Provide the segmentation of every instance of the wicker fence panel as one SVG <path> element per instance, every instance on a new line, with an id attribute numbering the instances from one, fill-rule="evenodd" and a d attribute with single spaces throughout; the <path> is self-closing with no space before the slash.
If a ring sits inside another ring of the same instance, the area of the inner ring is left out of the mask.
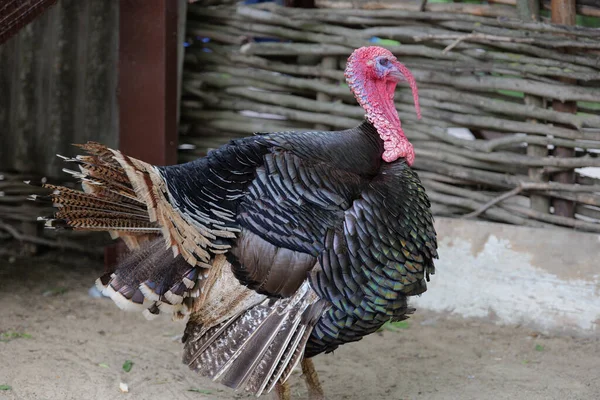
<path id="1" fill-rule="evenodd" d="M 424 12 L 412 6 L 375 10 L 351 8 L 319 9 L 292 9 L 269 4 L 214 7 L 190 5 L 187 30 L 188 39 L 183 81 L 181 161 L 201 156 L 233 137 L 246 136 L 253 132 L 324 128 L 349 128 L 364 117 L 343 79 L 344 62 L 354 48 L 375 43 L 387 47 L 411 69 L 419 85 L 423 120 L 417 121 L 409 89 L 400 87 L 395 102 L 405 129 L 417 152 L 415 166 L 425 184 L 437 215 L 476 217 L 533 227 L 560 226 L 600 233 L 600 179 L 586 174 L 586 170 L 600 167 L 597 151 L 600 147 L 600 30 L 578 26 L 574 27 L 519 21 L 514 6 L 429 5 L 432 9 Z M 564 199 L 577 203 L 575 218 L 555 215 L 551 207 L 541 211 L 530 206 L 531 195 Z M 555 112 L 551 107 L 552 100 L 577 102 L 578 114 Z M 574 184 L 551 183 L 553 173 L 576 170 Z M 560 158 L 553 155 L 555 147 L 575 148 L 574 157 Z M 527 155 L 527 147 L 543 148 L 540 156 Z M 523 101 L 525 96 L 542 98 L 538 104 Z M 576 79 L 573 83 L 563 83 L 564 78 Z"/>

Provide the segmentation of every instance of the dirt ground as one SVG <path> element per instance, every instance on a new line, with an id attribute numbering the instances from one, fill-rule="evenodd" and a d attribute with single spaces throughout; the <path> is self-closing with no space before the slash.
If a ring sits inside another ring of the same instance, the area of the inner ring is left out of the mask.
<path id="1" fill-rule="evenodd" d="M 197 376 L 180 362 L 182 346 L 179 341 L 184 325 L 165 319 L 146 321 L 142 315 L 122 312 L 109 299 L 89 297 L 88 290 L 102 269 L 101 263 L 76 255 L 63 254 L 31 260 L 0 260 L 0 390 L 0 399 L 54 400 L 81 399 L 239 399 L 252 397 L 244 393 L 237 393 Z M 595 399 L 600 398 L 600 340 L 542 336 L 522 327 L 506 327 L 483 321 L 462 319 L 419 310 L 405 328 L 374 334 L 360 342 L 344 346 L 332 355 L 322 355 L 316 358 L 316 364 L 329 400 L 344 399 Z M 306 391 L 298 372 L 292 376 L 294 398 L 306 398 Z M 122 382 L 128 383 L 129 393 L 121 393 L 118 386 Z M 127 359 L 134 363 L 129 373 L 122 366 Z"/>

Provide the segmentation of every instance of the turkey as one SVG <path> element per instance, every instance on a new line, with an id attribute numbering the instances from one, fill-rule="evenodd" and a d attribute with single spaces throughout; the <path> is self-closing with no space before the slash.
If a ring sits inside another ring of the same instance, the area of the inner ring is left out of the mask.
<path id="1" fill-rule="evenodd" d="M 232 141 L 202 158 L 185 164 L 162 167 L 153 166 L 93 142 L 78 146 L 88 154 L 64 160 L 79 168 L 65 170 L 81 180 L 83 191 L 45 184 L 53 192 L 40 200 L 51 201 L 57 208 L 55 215 L 44 219 L 47 227 L 80 230 L 108 231 L 114 239 L 121 238 L 130 250 L 113 271 L 98 278 L 96 285 L 122 309 L 142 311 L 149 319 L 163 312 L 186 320 L 183 361 L 193 370 L 234 389 L 243 389 L 258 396 L 274 389 L 277 399 L 289 399 L 288 379 L 293 369 L 300 363 L 313 400 L 324 398 L 311 358 L 377 331 L 385 322 L 405 319 L 412 311 L 406 298 L 423 293 L 437 257 L 436 236 L 428 198 L 416 173 L 411 169 L 415 156 L 412 145 L 405 136 L 393 100 L 397 82 L 410 84 L 419 118 L 420 113 L 416 83 L 410 71 L 387 50 L 379 47 L 363 47 L 352 52 L 345 71 L 348 85 L 367 115 L 364 123 L 345 131 L 264 133 Z"/>

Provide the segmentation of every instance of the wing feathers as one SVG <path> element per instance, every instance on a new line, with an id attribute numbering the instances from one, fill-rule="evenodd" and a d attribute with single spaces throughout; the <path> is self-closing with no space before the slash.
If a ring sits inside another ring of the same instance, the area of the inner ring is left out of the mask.
<path id="1" fill-rule="evenodd" d="M 326 308 L 325 303 L 320 301 L 306 281 L 293 297 L 276 300 L 267 300 L 232 317 L 228 320 L 207 330 L 203 329 L 201 325 L 191 321 L 188 325 L 185 346 L 184 361 L 194 370 L 235 389 L 244 387 L 246 391 L 259 395 L 265 391 L 270 391 L 276 381 L 284 381 L 300 359 L 306 340 L 318 318 Z"/>

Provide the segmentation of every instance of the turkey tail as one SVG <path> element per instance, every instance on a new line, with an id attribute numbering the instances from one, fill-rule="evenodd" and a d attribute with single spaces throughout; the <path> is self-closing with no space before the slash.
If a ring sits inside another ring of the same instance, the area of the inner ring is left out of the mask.
<path id="1" fill-rule="evenodd" d="M 132 252 L 118 264 L 114 273 L 106 274 L 97 281 L 98 287 L 122 308 L 129 310 L 143 310 L 148 318 L 162 311 L 172 312 L 176 317 L 186 313 L 194 298 L 199 295 L 201 282 L 212 262 L 213 255 L 206 250 L 209 240 L 189 223 L 170 203 L 164 179 L 155 167 L 94 142 L 76 146 L 88 153 L 74 158 L 61 157 L 75 168 L 63 170 L 81 181 L 82 191 L 45 183 L 41 186 L 50 190 L 51 194 L 44 196 L 32 196 L 34 200 L 51 202 L 57 209 L 52 217 L 43 218 L 47 227 L 52 228 L 109 232 L 113 238 L 122 238 Z"/>
<path id="2" fill-rule="evenodd" d="M 170 249 L 165 248 L 163 238 L 156 238 L 142 244 L 119 262 L 114 272 L 105 274 L 96 280 L 96 287 L 113 300 L 121 309 L 129 311 L 142 311 L 147 319 L 152 319 L 162 311 L 180 318 L 188 314 L 192 306 L 193 300 L 199 296 L 203 281 L 207 276 L 207 270 L 192 266 L 184 260 L 181 255 L 174 258 Z"/>
<path id="3" fill-rule="evenodd" d="M 199 373 L 234 389 L 242 388 L 258 396 L 262 393 L 271 391 L 276 383 L 285 382 L 303 355 L 305 345 L 314 326 L 326 307 L 325 303 L 313 292 L 308 283 L 304 283 L 293 297 L 275 300 L 267 299 L 252 308 L 247 309 L 220 323 L 206 330 L 201 323 L 189 321 L 185 335 L 184 363 Z"/>
<path id="4" fill-rule="evenodd" d="M 165 181 L 157 169 L 151 165 L 94 142 L 76 146 L 89 153 L 72 158 L 62 157 L 66 162 L 79 166 L 79 171 L 65 168 L 64 171 L 81 180 L 83 191 L 47 184 L 41 185 L 53 191 L 49 196 L 32 196 L 34 200 L 52 202 L 58 210 L 53 217 L 44 218 L 47 227 L 99 231 L 108 231 L 113 238 L 121 237 L 131 249 L 136 249 L 142 243 L 162 234 L 166 246 L 172 249 L 174 257 L 181 255 L 189 264 L 209 269 L 212 256 L 206 248 L 212 246 L 211 253 L 225 252 L 228 245 L 220 249 L 209 240 L 215 238 L 210 230 L 199 231 L 171 205 Z"/>
<path id="5" fill-rule="evenodd" d="M 81 180 L 83 191 L 45 183 L 41 185 L 52 192 L 46 196 L 32 196 L 33 200 L 50 202 L 58 209 L 52 217 L 41 217 L 45 222 L 46 227 L 78 230 L 99 231 L 108 231 L 113 238 L 121 237 L 130 249 L 135 249 L 162 232 L 158 222 L 151 219 L 146 202 L 138 196 L 126 172 L 115 159 L 113 151 L 98 143 L 90 142 L 77 146 L 86 151 L 89 155 L 81 155 L 74 158 L 61 157 L 68 163 L 78 166 L 78 171 L 66 168 L 62 170 Z"/>

